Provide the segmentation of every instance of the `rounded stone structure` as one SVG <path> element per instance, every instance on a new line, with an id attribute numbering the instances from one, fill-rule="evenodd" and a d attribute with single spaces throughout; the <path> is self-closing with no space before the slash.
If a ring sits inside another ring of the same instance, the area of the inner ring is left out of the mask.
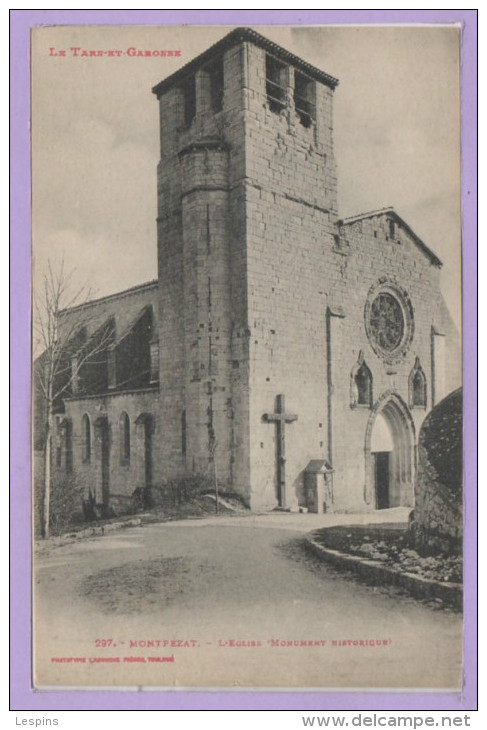
<path id="1" fill-rule="evenodd" d="M 415 490 L 415 508 L 411 525 L 415 547 L 421 553 L 435 552 L 460 553 L 463 533 L 462 486 L 462 389 L 460 388 L 447 396 L 432 410 L 425 420 L 419 434 L 418 451 L 419 462 Z"/>

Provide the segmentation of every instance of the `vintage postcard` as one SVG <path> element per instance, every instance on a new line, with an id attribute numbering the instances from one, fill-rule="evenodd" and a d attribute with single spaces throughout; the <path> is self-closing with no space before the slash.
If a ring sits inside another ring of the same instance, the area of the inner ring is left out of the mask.
<path id="1" fill-rule="evenodd" d="M 460 24 L 371 26 L 44 26 L 31 31 L 33 283 L 34 313 L 33 418 L 33 683 L 37 689 L 110 688 L 336 690 L 460 692 L 463 680 L 462 635 L 462 373 L 460 165 Z"/>

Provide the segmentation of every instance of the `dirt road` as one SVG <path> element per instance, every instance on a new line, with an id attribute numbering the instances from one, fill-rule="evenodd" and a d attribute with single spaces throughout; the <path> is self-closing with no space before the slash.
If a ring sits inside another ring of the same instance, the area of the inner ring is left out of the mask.
<path id="1" fill-rule="evenodd" d="M 303 551 L 301 541 L 311 522 L 284 517 L 261 517 L 235 517 L 148 525 L 58 547 L 38 556 L 35 580 L 36 631 L 35 642 L 36 685 L 44 686 L 69 686 L 288 687 L 458 688 L 460 682 L 461 648 L 461 616 L 432 608 L 405 596 L 391 595 L 389 589 L 365 586 L 330 569 Z"/>

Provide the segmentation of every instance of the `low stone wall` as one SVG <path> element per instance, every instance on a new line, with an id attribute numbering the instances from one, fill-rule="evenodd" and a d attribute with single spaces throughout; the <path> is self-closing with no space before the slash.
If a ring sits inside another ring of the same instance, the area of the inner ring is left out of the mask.
<path id="1" fill-rule="evenodd" d="M 320 558 L 331 564 L 340 570 L 348 570 L 368 582 L 377 585 L 392 585 L 406 589 L 409 593 L 417 598 L 431 600 L 437 599 L 457 610 L 462 610 L 463 602 L 463 589 L 461 584 L 455 583 L 445 583 L 425 578 L 415 574 L 401 571 L 381 564 L 372 560 L 368 560 L 356 555 L 350 555 L 334 549 L 328 548 L 320 544 L 312 533 L 307 538 L 306 542 L 307 548 Z"/>

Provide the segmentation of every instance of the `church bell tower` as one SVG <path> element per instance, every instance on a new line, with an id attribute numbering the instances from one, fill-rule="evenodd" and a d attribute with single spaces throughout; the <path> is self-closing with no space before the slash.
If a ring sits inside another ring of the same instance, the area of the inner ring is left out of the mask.
<path id="1" fill-rule="evenodd" d="M 309 452 L 326 454 L 325 392 L 326 352 L 325 332 L 327 251 L 333 247 L 337 219 L 336 178 L 332 139 L 332 98 L 338 81 L 249 29 L 237 29 L 153 89 L 159 101 L 161 154 L 158 170 L 158 230 L 161 458 L 166 476 L 214 471 L 226 490 L 238 492 L 252 508 L 269 508 L 279 504 L 281 486 L 276 430 L 265 414 L 273 409 L 278 395 L 285 395 L 288 406 L 298 415 L 286 450 L 288 495 Z"/>

